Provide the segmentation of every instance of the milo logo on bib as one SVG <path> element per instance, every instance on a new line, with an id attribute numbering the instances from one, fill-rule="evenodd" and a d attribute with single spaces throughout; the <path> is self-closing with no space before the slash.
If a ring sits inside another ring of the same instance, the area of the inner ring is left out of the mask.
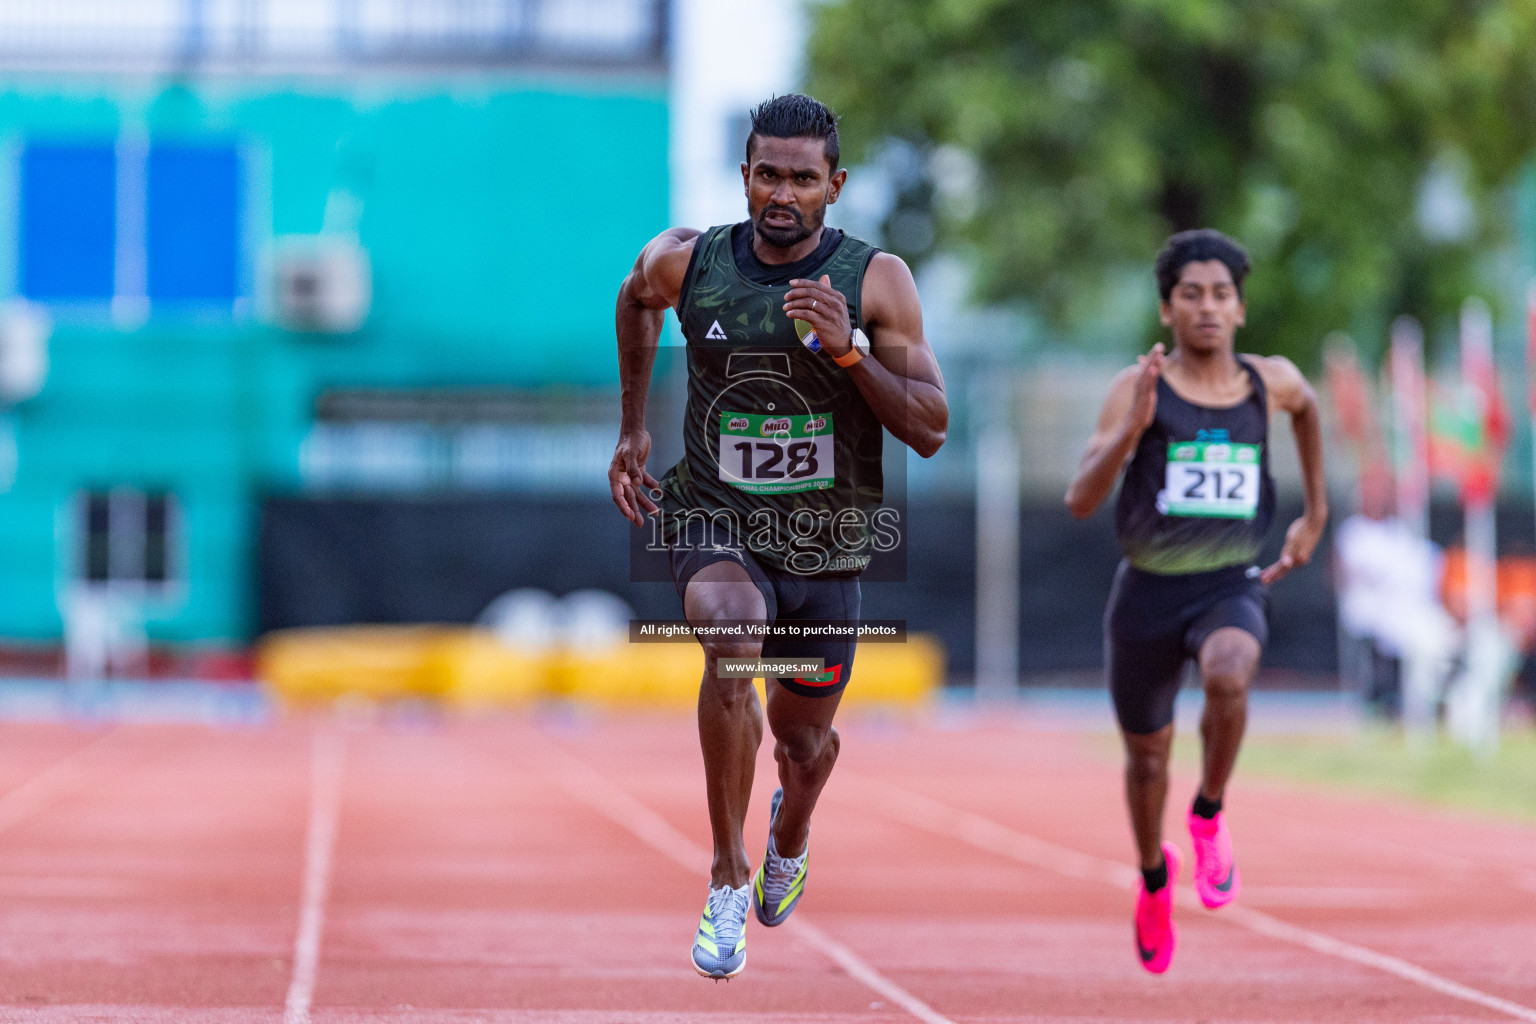
<path id="1" fill-rule="evenodd" d="M 831 489 L 834 484 L 834 434 L 833 417 L 830 413 L 792 416 L 769 416 L 723 411 L 720 415 L 718 450 L 719 479 L 740 490 L 760 494 L 775 494 Z"/>
<path id="2" fill-rule="evenodd" d="M 1260 444 L 1242 444 L 1223 441 L 1171 442 L 1167 454 L 1166 488 L 1159 503 L 1164 515 L 1177 516 L 1251 519 L 1255 517 L 1259 500 L 1261 449 Z"/>

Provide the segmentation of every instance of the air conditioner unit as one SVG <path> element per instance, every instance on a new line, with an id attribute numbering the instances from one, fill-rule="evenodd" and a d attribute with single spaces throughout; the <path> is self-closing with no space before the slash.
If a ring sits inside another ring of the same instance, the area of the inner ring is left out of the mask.
<path id="1" fill-rule="evenodd" d="M 366 320 L 371 303 L 371 271 L 367 252 L 352 237 L 315 235 L 286 237 L 275 241 L 272 255 L 273 317 L 280 326 L 293 331 L 341 334 L 357 331 Z"/>
<path id="2" fill-rule="evenodd" d="M 34 397 L 41 391 L 47 376 L 49 362 L 48 341 L 52 328 L 51 318 L 42 306 L 20 299 L 14 299 L 0 306 L 0 403 L 14 403 Z"/>

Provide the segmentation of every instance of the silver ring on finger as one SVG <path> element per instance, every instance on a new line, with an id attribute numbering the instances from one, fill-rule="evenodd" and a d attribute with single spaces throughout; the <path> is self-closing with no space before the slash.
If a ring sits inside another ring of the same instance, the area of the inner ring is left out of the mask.
<path id="1" fill-rule="evenodd" d="M 813 312 L 816 308 L 817 304 L 817 300 L 813 300 Z"/>

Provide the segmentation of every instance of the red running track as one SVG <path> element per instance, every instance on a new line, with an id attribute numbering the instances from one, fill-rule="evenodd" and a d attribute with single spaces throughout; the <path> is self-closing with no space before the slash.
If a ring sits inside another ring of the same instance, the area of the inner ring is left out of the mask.
<path id="1" fill-rule="evenodd" d="M 1168 976 L 1146 976 L 1132 953 L 1130 846 L 1116 764 L 1106 739 L 999 720 L 963 725 L 849 719 L 841 760 L 815 819 L 809 893 L 792 921 L 773 932 L 750 923 L 748 970 L 728 985 L 697 978 L 686 957 L 705 892 L 707 830 L 694 729 L 687 717 L 518 718 L 470 722 L 378 722 L 362 727 L 296 720 L 251 729 L 131 724 L 90 731 L 55 725 L 0 725 L 0 1021 L 354 1022 L 648 1024 L 692 1021 L 788 1024 L 1043 1022 L 1387 1022 L 1536 1021 L 1536 829 L 1237 778 L 1227 802 L 1246 885 L 1238 904 L 1213 914 L 1195 905 L 1184 877 L 1180 951 Z M 764 747 L 749 830 L 750 848 L 763 846 L 772 764 Z M 1194 781 L 1182 776 L 1173 789 L 1181 806 Z"/>

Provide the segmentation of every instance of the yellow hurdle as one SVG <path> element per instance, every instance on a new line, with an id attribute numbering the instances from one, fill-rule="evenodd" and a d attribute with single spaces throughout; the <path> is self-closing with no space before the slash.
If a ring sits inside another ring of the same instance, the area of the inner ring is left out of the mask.
<path id="1" fill-rule="evenodd" d="M 283 700 L 294 703 L 325 702 L 350 693 L 377 700 L 436 696 L 437 681 L 425 655 L 442 636 L 439 626 L 356 626 L 340 628 L 318 628 L 277 631 L 264 637 L 257 648 L 257 673 Z"/>
<path id="2" fill-rule="evenodd" d="M 695 706 L 703 667 L 703 652 L 696 643 L 616 644 L 607 648 L 530 650 L 508 647 L 488 631 L 469 627 L 428 625 L 420 626 L 357 626 L 284 630 L 267 635 L 257 647 L 258 674 L 284 702 L 295 704 L 326 702 L 348 694 L 375 700 L 433 699 L 463 710 L 503 708 L 538 700 L 561 699 L 621 708 L 683 708 Z M 912 634 L 904 644 L 863 644 L 858 648 L 852 684 L 845 693 L 844 705 L 916 705 L 934 696 L 944 681 L 945 661 L 942 646 L 928 634 Z"/>

